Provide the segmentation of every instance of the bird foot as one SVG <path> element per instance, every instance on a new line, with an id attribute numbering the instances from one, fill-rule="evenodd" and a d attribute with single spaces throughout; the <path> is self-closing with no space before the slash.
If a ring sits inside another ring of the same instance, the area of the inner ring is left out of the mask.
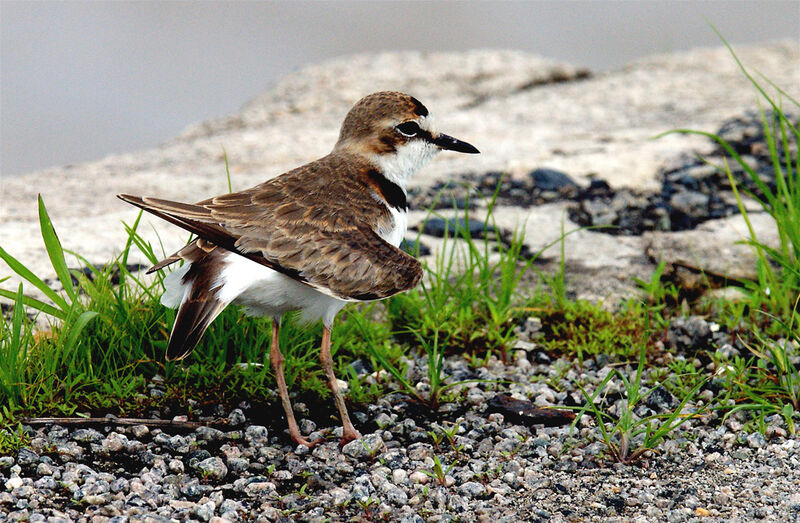
<path id="1" fill-rule="evenodd" d="M 350 431 L 344 431 L 343 436 L 340 443 L 340 448 L 346 444 L 354 440 L 361 438 L 361 434 L 355 430 Z"/>
<path id="2" fill-rule="evenodd" d="M 321 438 L 311 441 L 299 435 L 292 435 L 291 438 L 296 444 L 305 446 L 310 449 L 314 448 L 318 445 L 325 442 L 325 438 Z"/>

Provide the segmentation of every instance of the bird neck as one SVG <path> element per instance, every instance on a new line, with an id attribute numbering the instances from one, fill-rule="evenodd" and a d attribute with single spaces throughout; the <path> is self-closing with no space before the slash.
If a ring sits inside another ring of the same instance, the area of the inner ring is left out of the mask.
<path id="1" fill-rule="evenodd" d="M 409 178 L 431 160 L 437 151 L 436 147 L 421 140 L 415 140 L 396 148 L 392 153 L 372 154 L 368 155 L 368 159 L 382 173 L 385 178 L 400 187 L 406 193 Z"/>

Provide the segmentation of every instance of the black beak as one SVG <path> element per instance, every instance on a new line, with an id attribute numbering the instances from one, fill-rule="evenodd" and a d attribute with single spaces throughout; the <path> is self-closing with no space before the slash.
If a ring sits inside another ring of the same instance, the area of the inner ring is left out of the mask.
<path id="1" fill-rule="evenodd" d="M 439 134 L 432 142 L 441 149 L 450 150 L 458 152 L 473 154 L 481 153 L 479 150 L 470 144 L 445 134 Z"/>

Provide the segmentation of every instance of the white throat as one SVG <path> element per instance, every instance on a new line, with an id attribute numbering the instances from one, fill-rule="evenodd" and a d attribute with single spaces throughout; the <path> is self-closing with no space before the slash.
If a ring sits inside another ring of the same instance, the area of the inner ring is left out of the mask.
<path id="1" fill-rule="evenodd" d="M 438 147 L 423 140 L 418 139 L 397 147 L 395 152 L 387 154 L 377 154 L 371 155 L 371 160 L 381 171 L 388 180 L 398 185 L 405 193 L 408 179 L 416 172 L 431 160 L 438 151 Z"/>

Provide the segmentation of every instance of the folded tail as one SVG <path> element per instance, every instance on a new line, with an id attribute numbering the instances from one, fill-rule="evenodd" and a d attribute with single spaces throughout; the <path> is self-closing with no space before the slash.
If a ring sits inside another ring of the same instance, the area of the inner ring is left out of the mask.
<path id="1" fill-rule="evenodd" d="M 221 296 L 222 285 L 221 276 L 223 252 L 203 240 L 196 240 L 156 266 L 156 269 L 181 258 L 187 262 L 184 266 L 168 274 L 164 281 L 165 291 L 161 299 L 162 304 L 169 307 L 178 307 L 175 323 L 171 332 L 166 357 L 168 361 L 179 360 L 188 356 L 200 340 L 210 324 L 230 302 Z"/>

